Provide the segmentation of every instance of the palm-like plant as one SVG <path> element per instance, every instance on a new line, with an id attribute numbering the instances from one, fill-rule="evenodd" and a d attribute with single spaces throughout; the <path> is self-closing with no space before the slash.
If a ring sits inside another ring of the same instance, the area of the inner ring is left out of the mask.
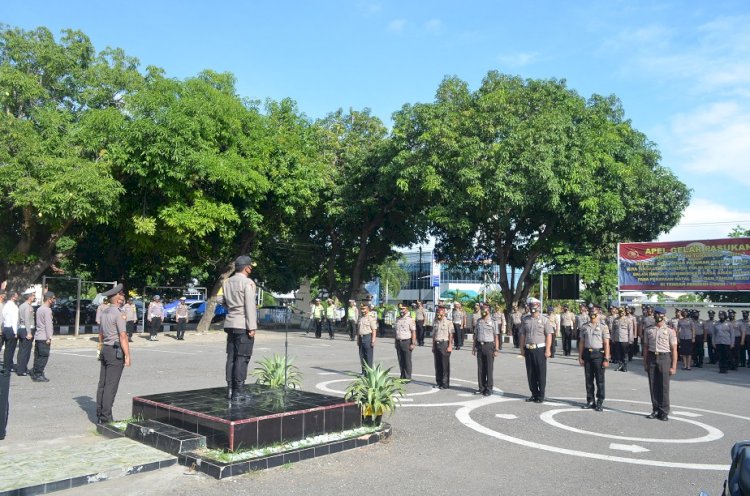
<path id="1" fill-rule="evenodd" d="M 255 383 L 269 386 L 275 388 L 280 388 L 286 385 L 295 389 L 301 386 L 302 380 L 302 376 L 298 368 L 292 364 L 293 359 L 274 353 L 273 357 L 266 357 L 258 363 L 251 375 L 257 378 Z"/>
<path id="2" fill-rule="evenodd" d="M 361 375 L 347 387 L 344 400 L 356 402 L 361 408 L 363 417 L 368 418 L 374 422 L 383 414 L 393 412 L 398 404 L 397 397 L 405 395 L 405 385 L 407 380 L 393 377 L 389 375 L 391 368 L 385 370 L 380 363 L 371 368 L 365 362 L 364 366 L 365 372 Z"/>

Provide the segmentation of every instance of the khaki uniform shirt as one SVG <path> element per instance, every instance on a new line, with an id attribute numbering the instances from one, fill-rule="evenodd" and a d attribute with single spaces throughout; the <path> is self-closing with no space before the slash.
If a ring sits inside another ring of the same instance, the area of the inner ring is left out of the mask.
<path id="1" fill-rule="evenodd" d="M 20 305 L 19 310 L 19 328 L 24 328 L 28 331 L 35 329 L 34 314 L 34 309 L 29 303 L 25 302 Z"/>
<path id="2" fill-rule="evenodd" d="M 521 311 L 517 310 L 511 313 L 512 326 L 518 326 L 522 325 L 523 319 L 523 315 Z"/>
<path id="3" fill-rule="evenodd" d="M 504 312 L 495 312 L 492 316 L 492 320 L 494 321 L 497 328 L 498 334 L 504 333 L 506 329 L 506 320 Z"/>
<path id="4" fill-rule="evenodd" d="M 125 304 L 122 308 L 123 313 L 125 313 L 126 317 L 126 322 L 133 322 L 137 321 L 137 315 L 136 306 L 133 304 Z"/>
<path id="5" fill-rule="evenodd" d="M 596 323 L 589 321 L 583 325 L 580 331 L 579 337 L 582 341 L 584 348 L 589 348 L 597 350 L 600 350 L 604 348 L 604 340 L 610 340 L 610 334 L 609 329 L 606 323 L 600 321 Z"/>
<path id="6" fill-rule="evenodd" d="M 462 310 L 453 309 L 451 316 L 452 323 L 456 324 L 463 325 L 464 322 L 465 312 Z"/>
<path id="7" fill-rule="evenodd" d="M 635 335 L 635 330 L 632 319 L 625 316 L 614 319 L 611 333 L 613 342 L 632 343 Z"/>
<path id="8" fill-rule="evenodd" d="M 357 328 L 359 336 L 363 336 L 370 335 L 377 330 L 378 325 L 377 320 L 377 315 L 373 312 L 371 312 L 366 315 L 363 315 L 359 318 Z"/>
<path id="9" fill-rule="evenodd" d="M 155 318 L 163 318 L 163 303 L 159 302 L 152 301 L 148 307 L 148 319 L 149 321 Z"/>
<path id="10" fill-rule="evenodd" d="M 445 341 L 449 340 L 450 336 L 453 331 L 453 326 L 450 320 L 445 317 L 439 319 L 436 317 L 433 321 L 433 341 Z"/>
<path id="11" fill-rule="evenodd" d="M 671 347 L 677 344 L 677 336 L 675 330 L 669 327 L 666 324 L 662 326 L 653 325 L 647 328 L 644 337 L 647 341 L 649 352 L 666 353 L 671 351 Z"/>
<path id="12" fill-rule="evenodd" d="M 217 302 L 221 304 L 227 309 L 227 313 L 224 323 L 224 329 L 242 329 L 248 331 L 257 330 L 256 287 L 254 281 L 242 272 L 237 272 L 223 282 L 223 295 L 217 298 Z"/>
<path id="13" fill-rule="evenodd" d="M 575 323 L 575 314 L 569 310 L 562 313 L 560 316 L 561 327 L 568 327 L 572 328 Z"/>
<path id="14" fill-rule="evenodd" d="M 493 321 L 489 317 L 485 318 L 481 318 L 477 321 L 476 326 L 476 331 L 475 340 L 481 343 L 488 342 L 494 342 L 495 337 L 498 333 L 497 327 L 495 326 Z"/>
<path id="15" fill-rule="evenodd" d="M 108 345 L 113 345 L 119 342 L 119 333 L 126 333 L 126 322 L 127 316 L 117 307 L 110 304 L 107 308 L 102 310 L 100 327 L 103 338 L 103 344 Z"/>
<path id="16" fill-rule="evenodd" d="M 188 318 L 189 308 L 187 304 L 185 304 L 179 303 L 175 310 L 175 315 L 176 319 L 182 319 L 187 320 Z"/>
<path id="17" fill-rule="evenodd" d="M 535 318 L 530 315 L 525 316 L 522 323 L 522 332 L 524 333 L 526 346 L 529 344 L 546 345 L 546 336 L 553 334 L 554 330 L 550 320 L 544 315 L 540 314 Z"/>
<path id="18" fill-rule="evenodd" d="M 415 314 L 415 320 L 418 321 L 422 321 L 426 320 L 426 312 L 424 308 L 425 307 L 417 307 Z"/>
<path id="19" fill-rule="evenodd" d="M 414 320 L 411 316 L 407 315 L 405 316 L 401 316 L 397 318 L 395 326 L 396 335 L 396 339 L 401 340 L 407 339 L 411 339 L 413 331 L 416 331 L 416 324 Z"/>

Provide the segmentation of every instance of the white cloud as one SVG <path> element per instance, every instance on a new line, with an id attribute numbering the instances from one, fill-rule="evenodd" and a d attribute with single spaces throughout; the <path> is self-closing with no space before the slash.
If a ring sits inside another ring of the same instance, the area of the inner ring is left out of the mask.
<path id="1" fill-rule="evenodd" d="M 497 58 L 498 62 L 506 66 L 517 68 L 526 66 L 537 61 L 538 57 L 538 54 L 533 52 L 520 52 L 516 53 L 499 55 Z"/>
<path id="2" fill-rule="evenodd" d="M 429 32 L 436 33 L 441 31 L 442 30 L 443 24 L 441 20 L 439 19 L 431 19 L 424 23 L 424 25 L 425 29 Z"/>
<path id="3" fill-rule="evenodd" d="M 750 185 L 750 109 L 734 101 L 725 101 L 704 106 L 688 113 L 677 114 L 671 118 L 662 146 L 670 156 L 670 161 L 689 171 L 698 174 L 723 174 L 741 183 Z"/>
<path id="4" fill-rule="evenodd" d="M 730 208 L 705 198 L 694 198 L 686 210 L 679 224 L 668 233 L 661 236 L 657 241 L 673 241 L 694 240 L 726 238 L 735 226 L 739 225 L 746 229 L 750 229 L 750 211 L 743 211 Z"/>
<path id="5" fill-rule="evenodd" d="M 399 33 L 403 32 L 406 26 L 406 20 L 404 19 L 392 19 L 388 24 L 388 30 L 394 32 Z"/>

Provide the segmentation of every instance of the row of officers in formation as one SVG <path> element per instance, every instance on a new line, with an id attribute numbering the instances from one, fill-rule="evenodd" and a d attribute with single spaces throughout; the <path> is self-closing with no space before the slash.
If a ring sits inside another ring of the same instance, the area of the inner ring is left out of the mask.
<path id="1" fill-rule="evenodd" d="M 526 312 L 513 311 L 509 327 L 500 308 L 491 309 L 490 305 L 478 304 L 472 317 L 471 329 L 474 333 L 471 353 L 477 358 L 478 394 L 491 395 L 493 388 L 493 364 L 502 346 L 501 334 L 512 334 L 515 346 L 524 357 L 530 393 L 526 401 L 541 403 L 545 397 L 547 359 L 554 357 L 556 336 L 561 334 L 564 357 L 577 352 L 579 364 L 584 368 L 587 402 L 583 407 L 602 412 L 605 395 L 604 371 L 613 363 L 617 364 L 617 371 L 627 372 L 629 363 L 640 351 L 648 378 L 653 411 L 646 417 L 668 421 L 670 377 L 677 372 L 678 357 L 682 357 L 683 370 L 691 370 L 693 360 L 696 367 L 702 367 L 707 342 L 709 350 L 709 362 L 718 362 L 720 373 L 750 364 L 747 358 L 750 328 L 747 311 L 743 312 L 743 320 L 736 322 L 733 310 L 718 312 L 718 321 L 712 309 L 707 320 L 700 320 L 698 311 L 677 310 L 674 318 L 669 319 L 663 307 L 644 306 L 642 315 L 636 316 L 629 306 L 613 306 L 607 316 L 597 305 L 581 305 L 579 314 L 572 313 L 566 305 L 559 315 L 549 308 L 547 314 L 542 313 L 540 300 L 529 298 Z M 453 350 L 463 346 L 466 314 L 457 303 L 450 313 L 445 305 L 438 305 L 432 324 L 432 350 L 434 361 L 436 388 L 445 389 L 450 388 L 450 356 Z M 423 346 L 426 315 L 422 305 L 418 303 L 416 309 L 401 305 L 395 324 L 395 347 L 402 379 L 412 379 L 412 351 L 418 346 Z M 355 325 L 351 327 L 350 339 L 357 341 L 360 361 L 372 367 L 376 342 L 381 327 L 369 304 L 362 304 L 356 313 Z"/>

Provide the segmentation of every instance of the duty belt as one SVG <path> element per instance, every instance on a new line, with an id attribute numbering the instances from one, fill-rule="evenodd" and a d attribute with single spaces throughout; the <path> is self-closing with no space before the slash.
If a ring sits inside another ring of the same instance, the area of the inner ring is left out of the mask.
<path id="1" fill-rule="evenodd" d="M 603 349 L 601 349 L 587 348 L 588 352 L 603 352 Z"/>
<path id="2" fill-rule="evenodd" d="M 525 345 L 526 349 L 530 349 L 531 350 L 546 347 L 546 344 L 544 343 L 540 343 L 542 344 L 527 344 Z"/>
<path id="3" fill-rule="evenodd" d="M 671 352 L 649 352 L 657 356 L 671 354 Z"/>

